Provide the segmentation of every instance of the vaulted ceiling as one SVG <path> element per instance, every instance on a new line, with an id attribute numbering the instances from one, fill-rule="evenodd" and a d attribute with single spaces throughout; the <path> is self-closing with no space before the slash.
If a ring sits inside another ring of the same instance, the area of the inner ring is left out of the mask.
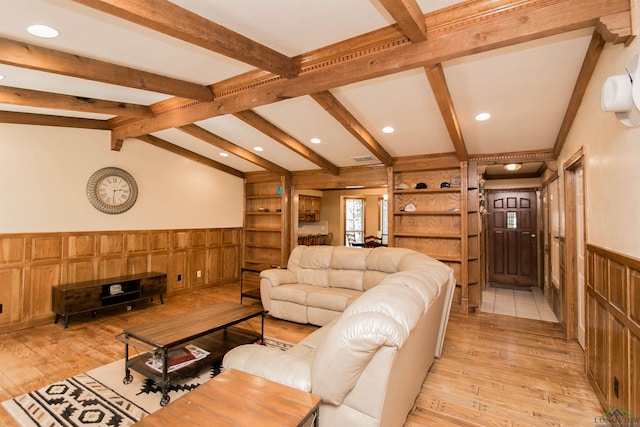
<path id="1" fill-rule="evenodd" d="M 605 42 L 629 42 L 632 38 L 632 0 L 369 0 L 236 0 L 0 0 L 0 103 L 0 122 L 111 130 L 111 149 L 118 150 L 132 137 L 241 177 L 248 172 L 267 170 L 283 175 L 314 169 L 337 176 L 348 167 L 381 164 L 389 166 L 399 157 L 453 152 L 461 160 L 478 159 L 486 163 L 529 162 L 540 167 L 558 155 Z M 31 24 L 46 24 L 60 31 L 57 38 L 37 38 L 25 31 Z M 488 121 L 477 121 L 473 118 L 484 111 L 492 115 Z M 384 133 L 383 127 L 392 126 L 396 132 Z"/>

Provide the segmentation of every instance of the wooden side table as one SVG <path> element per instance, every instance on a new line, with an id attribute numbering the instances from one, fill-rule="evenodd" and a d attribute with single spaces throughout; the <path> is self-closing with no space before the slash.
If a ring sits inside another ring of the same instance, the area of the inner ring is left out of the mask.
<path id="1" fill-rule="evenodd" d="M 261 300 L 260 291 L 259 287 L 254 289 L 246 290 L 244 288 L 244 273 L 247 272 L 259 274 L 263 269 L 259 267 L 241 267 L 240 286 L 240 304 L 242 304 L 244 298 L 249 298 L 254 299 Z"/>
<path id="2" fill-rule="evenodd" d="M 229 369 L 135 424 L 144 427 L 173 427 L 186 424 L 191 427 L 228 426 L 288 426 L 292 427 L 318 425 L 318 413 L 321 400 L 319 396 L 236 370 Z"/>

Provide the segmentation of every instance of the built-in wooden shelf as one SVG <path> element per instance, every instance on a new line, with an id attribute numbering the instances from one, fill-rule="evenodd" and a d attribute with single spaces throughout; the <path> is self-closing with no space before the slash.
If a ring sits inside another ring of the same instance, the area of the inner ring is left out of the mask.
<path id="1" fill-rule="evenodd" d="M 480 303 L 481 296 L 480 287 L 479 245 L 478 188 L 477 163 L 460 162 L 452 156 L 433 157 L 417 156 L 416 158 L 399 161 L 390 169 L 388 185 L 389 189 L 391 217 L 389 223 L 390 246 L 405 247 L 425 253 L 449 265 L 453 270 L 458 285 L 453 301 L 464 313 L 472 312 Z M 398 187 L 413 187 L 418 183 L 426 183 L 427 189 L 398 189 Z M 410 204 L 416 207 L 416 211 L 405 211 L 405 207 Z M 451 187 L 439 188 L 442 182 L 450 183 Z"/>

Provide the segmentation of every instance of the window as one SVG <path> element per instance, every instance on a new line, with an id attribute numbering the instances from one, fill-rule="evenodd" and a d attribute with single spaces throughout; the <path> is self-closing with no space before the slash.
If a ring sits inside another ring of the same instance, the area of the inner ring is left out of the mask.
<path id="1" fill-rule="evenodd" d="M 517 213 L 513 211 L 508 211 L 506 220 L 507 222 L 507 228 L 509 229 L 513 229 L 518 228 L 517 223 Z"/>
<path id="2" fill-rule="evenodd" d="M 365 219 L 365 200 L 362 198 L 345 198 L 345 232 L 344 241 L 346 246 L 349 246 L 354 243 L 364 243 Z"/>

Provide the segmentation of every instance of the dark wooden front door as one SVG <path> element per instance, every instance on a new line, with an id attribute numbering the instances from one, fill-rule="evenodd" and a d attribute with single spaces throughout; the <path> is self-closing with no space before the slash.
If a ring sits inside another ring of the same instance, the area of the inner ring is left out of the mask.
<path id="1" fill-rule="evenodd" d="M 489 227 L 489 269 L 488 278 L 490 282 L 507 285 L 538 286 L 537 269 L 537 250 L 536 237 L 537 227 L 536 204 L 536 191 L 493 191 L 488 193 Z"/>

